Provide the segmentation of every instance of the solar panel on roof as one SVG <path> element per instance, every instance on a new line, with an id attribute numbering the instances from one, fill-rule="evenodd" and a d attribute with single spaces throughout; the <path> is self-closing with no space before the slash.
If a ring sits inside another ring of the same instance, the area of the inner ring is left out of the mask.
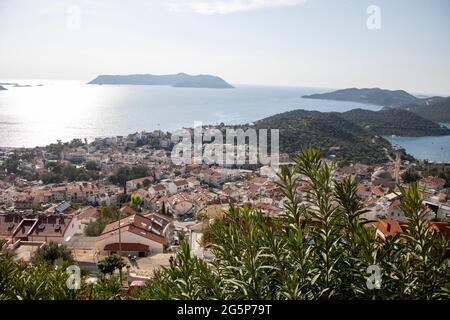
<path id="1" fill-rule="evenodd" d="M 159 235 L 161 235 L 161 233 L 156 229 L 152 227 L 151 228 L 150 230 L 156 234 Z"/>
<path id="2" fill-rule="evenodd" d="M 64 203 L 60 203 L 56 208 L 56 212 L 57 211 L 60 213 L 64 212 L 66 210 L 70 207 L 70 204 L 66 202 L 62 202 Z"/>
<path id="3" fill-rule="evenodd" d="M 163 221 L 161 219 L 153 218 L 152 217 L 152 221 L 161 226 L 161 227 L 165 226 L 163 224 Z"/>

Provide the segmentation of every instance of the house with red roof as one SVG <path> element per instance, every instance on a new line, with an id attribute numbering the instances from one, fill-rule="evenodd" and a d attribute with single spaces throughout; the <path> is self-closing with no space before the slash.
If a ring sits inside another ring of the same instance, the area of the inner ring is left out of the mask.
<path id="1" fill-rule="evenodd" d="M 189 182 L 185 179 L 178 179 L 173 181 L 168 184 L 168 191 L 172 194 L 173 194 L 186 191 L 189 190 Z"/>
<path id="2" fill-rule="evenodd" d="M 163 196 L 167 195 L 168 189 L 167 191 L 167 186 L 164 184 L 161 183 L 154 185 L 149 188 L 148 190 L 151 195 L 162 196 Z"/>
<path id="3" fill-rule="evenodd" d="M 113 253 L 126 254 L 130 254 L 140 256 L 145 256 L 163 252 L 168 248 L 173 231 L 173 223 L 169 218 L 154 214 L 146 217 L 140 214 L 135 214 L 109 224 L 105 227 L 102 233 L 97 237 L 95 246 L 100 252 L 109 254 Z"/>
<path id="4" fill-rule="evenodd" d="M 96 220 L 98 216 L 99 212 L 98 208 L 90 206 L 77 210 L 74 218 L 72 221 L 73 234 L 83 234 L 85 229 L 89 223 L 90 223 Z"/>
<path id="5" fill-rule="evenodd" d="M 372 224 L 370 225 L 376 229 L 376 237 L 385 240 L 390 237 L 394 236 L 395 234 L 403 232 L 403 231 L 398 221 L 394 220 L 381 220 L 370 223 Z"/>
<path id="6" fill-rule="evenodd" d="M 147 183 L 149 184 L 154 181 L 154 177 L 152 176 L 148 176 L 146 177 L 140 178 L 127 181 L 126 184 L 127 190 L 129 191 L 133 191 L 141 188 Z"/>
<path id="7" fill-rule="evenodd" d="M 445 185 L 446 182 L 444 178 L 433 176 L 428 176 L 430 177 L 423 178 L 419 181 L 419 185 L 421 188 L 430 189 L 438 191 L 443 189 Z"/>

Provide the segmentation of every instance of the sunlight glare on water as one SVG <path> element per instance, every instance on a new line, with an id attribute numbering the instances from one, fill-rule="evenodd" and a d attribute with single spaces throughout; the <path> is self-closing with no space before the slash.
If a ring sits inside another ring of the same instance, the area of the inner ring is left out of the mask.
<path id="1" fill-rule="evenodd" d="M 227 124 L 249 123 L 282 112 L 297 109 L 328 111 L 344 111 L 354 108 L 365 108 L 376 110 L 381 107 L 356 103 L 306 99 L 301 98 L 302 95 L 326 91 L 328 89 L 239 85 L 234 89 L 218 89 L 176 88 L 163 86 L 93 85 L 78 81 L 2 80 L 0 84 L 6 82 L 33 86 L 29 87 L 4 86 L 9 90 L 0 91 L 0 147 L 30 147 L 45 145 L 59 140 L 66 141 L 76 138 L 92 140 L 96 137 L 123 135 L 140 131 L 167 130 L 173 130 L 183 127 L 192 127 L 195 121 L 201 121 L 205 124 L 217 124 L 223 122 Z"/>

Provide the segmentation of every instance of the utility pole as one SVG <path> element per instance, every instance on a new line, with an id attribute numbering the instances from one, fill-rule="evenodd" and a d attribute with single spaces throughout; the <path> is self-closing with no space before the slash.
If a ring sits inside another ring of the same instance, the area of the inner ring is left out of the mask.
<path id="1" fill-rule="evenodd" d="M 118 222 L 118 226 L 119 242 L 119 255 L 121 254 L 122 250 L 121 233 L 121 221 L 120 210 L 116 211 L 118 212 L 118 218 L 119 218 Z"/>
<path id="2" fill-rule="evenodd" d="M 118 214 L 118 218 L 119 218 L 118 222 L 118 226 L 119 242 L 119 257 L 123 257 L 121 255 L 122 250 L 121 233 L 121 219 L 120 210 L 117 210 Z M 120 268 L 119 273 L 121 288 L 123 284 L 122 275 L 122 268 Z"/>
<path id="3" fill-rule="evenodd" d="M 400 173 L 399 175 L 401 160 L 399 152 L 396 153 L 395 168 L 395 181 L 396 185 L 398 185 L 400 181 Z"/>

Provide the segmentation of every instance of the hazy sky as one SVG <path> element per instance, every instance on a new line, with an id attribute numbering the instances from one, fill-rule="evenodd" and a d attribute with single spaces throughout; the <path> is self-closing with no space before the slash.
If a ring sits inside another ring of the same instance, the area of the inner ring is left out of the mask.
<path id="1" fill-rule="evenodd" d="M 160 74 L 183 72 L 194 74 L 204 73 L 217 75 L 234 84 L 260 84 L 334 88 L 353 87 L 378 87 L 407 90 L 418 93 L 450 94 L 450 1 L 446 0 L 257 0 L 97 0 L 0 0 L 0 79 L 38 78 L 43 79 L 72 79 L 89 80 L 99 74 L 153 73 Z M 380 29 L 368 29 L 367 24 L 369 5 L 377 5 L 380 10 Z"/>

